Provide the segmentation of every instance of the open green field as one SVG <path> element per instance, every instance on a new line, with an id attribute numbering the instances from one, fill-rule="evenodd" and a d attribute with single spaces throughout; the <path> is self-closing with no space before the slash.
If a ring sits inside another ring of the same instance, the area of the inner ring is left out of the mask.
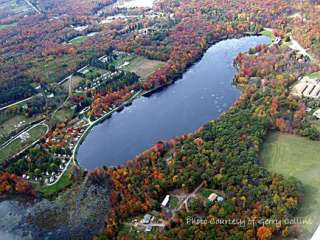
<path id="1" fill-rule="evenodd" d="M 303 226 L 307 235 L 313 233 L 318 225 L 320 224 L 320 157 L 319 153 L 320 147 L 320 142 L 310 140 L 302 137 L 291 135 L 286 135 L 278 133 L 271 133 L 268 137 L 262 149 L 261 156 L 262 161 L 265 167 L 272 172 L 283 174 L 285 176 L 292 176 L 297 178 L 303 182 L 305 190 L 305 198 L 301 209 L 298 214 L 301 217 L 312 220 L 312 224 Z M 306 240 L 309 236 L 306 238 L 301 238 Z"/>
<path id="2" fill-rule="evenodd" d="M 25 14 L 31 11 L 33 11 L 32 10 L 29 5 L 24 2 L 25 1 L 8 0 L 9 1 L 4 1 L 0 2 L 0 11 L 2 12 L 6 12 L 10 17 L 10 15 L 14 15 L 23 13 Z"/>
<path id="3" fill-rule="evenodd" d="M 59 57 L 51 56 L 43 57 L 30 61 L 30 65 L 33 65 L 25 72 L 32 80 L 36 75 L 45 82 L 50 83 L 55 83 L 59 82 L 69 75 L 74 73 L 79 68 L 80 64 L 98 56 L 100 52 L 95 49 L 88 49 L 83 51 L 75 56 L 71 54 L 65 54 Z"/>
<path id="4" fill-rule="evenodd" d="M 18 131 L 25 128 L 29 123 L 36 121 L 44 117 L 40 115 L 29 118 L 22 114 L 18 114 L 1 123 L 0 126 L 0 144 L 2 144 L 3 140 L 3 139 L 7 139 L 7 135 L 8 136 L 15 131 Z M 1 115 L 0 117 L 1 119 Z"/>
<path id="5" fill-rule="evenodd" d="M 273 32 L 268 29 L 266 29 L 261 32 L 260 33 L 261 35 L 266 36 L 272 39 L 273 41 L 275 38 L 275 34 L 274 36 Z"/>
<path id="6" fill-rule="evenodd" d="M 47 130 L 47 126 L 41 124 L 31 129 L 24 134 L 22 134 L 26 137 L 20 137 L 21 135 L 7 145 L 6 145 L 0 149 L 0 163 L 5 160 L 17 153 L 21 151 L 37 140 L 45 135 Z"/>
<path id="7" fill-rule="evenodd" d="M 65 122 L 72 119 L 72 118 L 74 114 L 74 110 L 73 110 L 69 108 L 62 108 L 62 109 L 56 112 L 53 117 L 54 121 L 58 123 Z"/>
<path id="8" fill-rule="evenodd" d="M 152 60 L 139 56 L 128 56 L 123 58 L 122 57 L 119 61 L 118 59 L 116 65 L 118 67 L 123 66 L 122 69 L 126 71 L 133 72 L 135 73 L 142 78 L 142 80 L 146 79 L 147 78 L 154 72 L 166 63 L 160 61 Z"/>
<path id="9" fill-rule="evenodd" d="M 0 24 L 0 30 L 2 30 L 8 28 L 13 27 L 17 25 L 17 23 L 13 22 L 15 23 L 7 24 Z"/>
<path id="10" fill-rule="evenodd" d="M 73 44 L 78 45 L 84 42 L 88 39 L 88 36 L 79 36 L 75 38 L 70 40 L 69 43 Z"/>
<path id="11" fill-rule="evenodd" d="M 320 79 L 320 72 L 317 72 L 313 73 L 306 76 L 312 79 Z"/>

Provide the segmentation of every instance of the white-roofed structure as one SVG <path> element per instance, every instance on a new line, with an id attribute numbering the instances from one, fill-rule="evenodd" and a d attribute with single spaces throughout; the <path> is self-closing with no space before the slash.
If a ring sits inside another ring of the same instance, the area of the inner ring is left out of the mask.
<path id="1" fill-rule="evenodd" d="M 171 196 L 167 195 L 166 196 L 162 202 L 161 205 L 161 207 L 166 207 L 166 206 L 168 203 L 170 199 L 170 197 Z"/>
<path id="2" fill-rule="evenodd" d="M 312 240 L 319 240 L 320 238 L 320 225 L 319 225 L 316 231 L 311 239 Z"/>
<path id="3" fill-rule="evenodd" d="M 314 116 L 319 119 L 320 119 L 320 109 L 319 109 L 313 113 L 313 117 Z"/>

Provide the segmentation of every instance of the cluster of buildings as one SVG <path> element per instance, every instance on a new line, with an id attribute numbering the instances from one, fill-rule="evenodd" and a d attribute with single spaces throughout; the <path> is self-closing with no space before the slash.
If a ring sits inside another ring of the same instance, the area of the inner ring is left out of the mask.
<path id="1" fill-rule="evenodd" d="M 155 215 L 160 215 L 157 212 L 153 214 L 151 213 L 146 213 L 140 223 L 140 226 L 144 227 L 144 232 L 148 232 L 152 231 L 152 228 L 156 226 L 157 227 L 163 227 L 165 226 L 162 219 L 159 220 L 163 223 L 154 223 L 155 219 L 156 219 Z M 171 200 L 170 195 L 166 195 L 162 202 L 161 203 L 161 207 L 163 211 L 164 216 L 168 219 L 172 217 L 174 212 L 180 208 L 174 209 L 172 209 L 168 206 L 170 201 Z M 216 193 L 211 193 L 207 199 L 210 202 L 216 202 L 220 203 L 225 201 L 224 197 L 221 196 Z"/>
<path id="2" fill-rule="evenodd" d="M 294 86 L 293 90 L 293 94 L 300 97 L 307 97 L 317 99 L 320 97 L 320 79 L 314 78 L 304 77 Z"/>
<path id="3" fill-rule="evenodd" d="M 45 141 L 46 146 L 45 151 L 49 153 L 55 162 L 59 162 L 56 170 L 43 172 L 40 177 L 32 177 L 27 174 L 23 174 L 22 177 L 27 180 L 38 182 L 46 184 L 53 184 L 59 177 L 62 174 L 68 163 L 71 160 L 74 149 L 85 131 L 84 122 L 80 121 L 76 123 L 75 122 L 74 127 L 65 128 L 61 128 L 58 127 L 55 131 L 48 135 Z M 29 156 L 27 154 L 24 160 L 28 161 Z"/>
<path id="4" fill-rule="evenodd" d="M 108 82 L 112 80 L 112 79 L 120 74 L 120 71 L 118 71 L 112 72 L 108 71 L 102 75 L 101 76 L 94 79 L 90 82 L 91 87 L 87 86 L 79 86 L 76 92 L 81 92 L 89 90 L 91 88 L 96 88 L 98 87 L 105 82 Z"/>

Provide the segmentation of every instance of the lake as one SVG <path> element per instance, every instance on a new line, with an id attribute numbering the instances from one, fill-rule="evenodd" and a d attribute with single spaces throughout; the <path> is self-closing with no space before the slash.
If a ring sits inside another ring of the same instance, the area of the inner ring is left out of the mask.
<path id="1" fill-rule="evenodd" d="M 78 162 L 81 167 L 91 170 L 103 166 L 118 166 L 133 158 L 138 154 L 152 146 L 160 140 L 164 140 L 187 133 L 193 132 L 207 122 L 218 117 L 223 112 L 227 110 L 241 94 L 240 90 L 235 87 L 232 83 L 236 71 L 233 65 L 233 60 L 240 52 L 245 51 L 259 44 L 268 44 L 271 42 L 270 38 L 263 36 L 253 36 L 237 39 L 224 40 L 218 43 L 209 48 L 200 61 L 195 64 L 184 74 L 182 78 L 160 92 L 155 93 L 149 97 L 141 97 L 134 101 L 132 105 L 124 109 L 122 112 L 113 114 L 111 118 L 100 124 L 94 127 L 80 147 L 77 157 Z"/>

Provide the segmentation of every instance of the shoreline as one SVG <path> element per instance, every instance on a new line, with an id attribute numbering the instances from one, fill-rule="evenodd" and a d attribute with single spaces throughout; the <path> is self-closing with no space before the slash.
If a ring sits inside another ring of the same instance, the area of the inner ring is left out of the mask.
<path id="1" fill-rule="evenodd" d="M 82 169 L 86 171 L 86 168 L 81 167 L 77 159 L 78 152 L 82 144 L 95 126 L 103 122 L 111 117 L 114 112 L 120 112 L 126 107 L 131 105 L 134 100 L 142 96 L 145 97 L 149 97 L 153 94 L 159 92 L 173 84 L 177 81 L 179 81 L 184 74 L 193 66 L 202 59 L 205 54 L 209 48 L 222 41 L 225 41 L 229 39 L 238 39 L 247 37 L 262 36 L 261 32 L 253 33 L 244 32 L 239 34 L 235 34 L 235 36 L 223 36 L 218 39 L 213 41 L 204 48 L 202 53 L 191 63 L 187 65 L 186 70 L 178 74 L 173 79 L 162 85 L 151 89 L 146 91 L 142 90 L 139 91 L 127 100 L 117 107 L 110 111 L 106 113 L 98 119 L 93 121 L 88 120 L 87 127 L 76 144 L 72 152 L 72 155 L 69 161 L 67 162 L 65 167 L 55 182 L 44 186 L 52 186 L 59 182 L 61 178 L 65 173 L 68 168 L 72 167 L 71 162 L 75 166 L 77 166 Z"/>
<path id="2" fill-rule="evenodd" d="M 188 64 L 185 70 L 181 73 L 177 74 L 177 76 L 163 85 L 155 87 L 149 90 L 145 91 L 146 90 L 141 90 L 129 99 L 111 111 L 107 113 L 100 118 L 94 121 L 93 122 L 89 121 L 89 126 L 88 127 L 80 138 L 74 149 L 71 159 L 74 163 L 76 165 L 82 168 L 78 163 L 76 156 L 81 145 L 85 140 L 87 136 L 96 125 L 102 123 L 109 118 L 112 117 L 112 114 L 120 109 L 127 107 L 125 106 L 130 106 L 135 99 L 141 96 L 145 97 L 149 97 L 153 94 L 159 92 L 173 84 L 177 81 L 180 80 L 183 75 L 193 66 L 201 60 L 209 48 L 218 43 L 222 41 L 225 41 L 229 39 L 238 39 L 247 37 L 262 36 L 261 32 L 253 33 L 246 32 L 239 34 L 235 34 L 235 36 L 224 36 L 219 38 L 211 43 L 205 48 L 204 48 L 202 53 L 192 63 Z"/>

